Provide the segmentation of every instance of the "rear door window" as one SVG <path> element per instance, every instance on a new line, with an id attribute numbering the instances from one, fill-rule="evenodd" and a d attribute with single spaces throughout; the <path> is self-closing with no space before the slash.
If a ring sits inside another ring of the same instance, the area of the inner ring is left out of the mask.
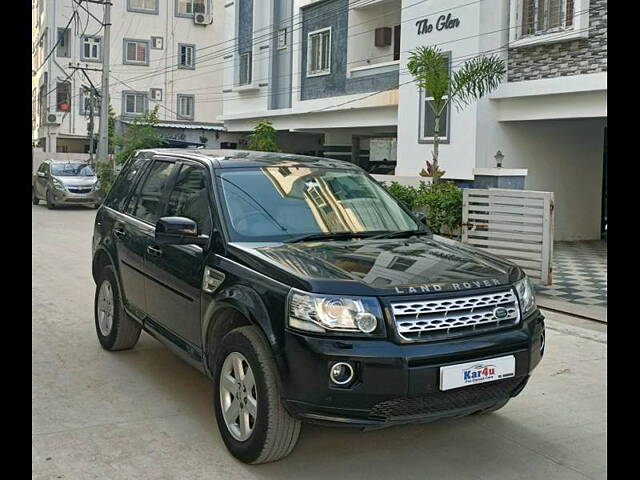
<path id="1" fill-rule="evenodd" d="M 143 182 L 139 184 L 135 194 L 130 199 L 125 211 L 138 219 L 152 224 L 156 223 L 160 215 L 163 200 L 166 196 L 170 181 L 175 168 L 175 163 L 170 161 L 160 160 L 155 160 Z"/>
<path id="2" fill-rule="evenodd" d="M 146 167 L 152 160 L 144 156 L 140 156 L 137 158 L 133 159 L 125 165 L 124 169 L 118 176 L 105 202 L 105 205 L 118 211 L 122 212 L 129 194 L 133 188 L 137 177 L 142 174 Z"/>

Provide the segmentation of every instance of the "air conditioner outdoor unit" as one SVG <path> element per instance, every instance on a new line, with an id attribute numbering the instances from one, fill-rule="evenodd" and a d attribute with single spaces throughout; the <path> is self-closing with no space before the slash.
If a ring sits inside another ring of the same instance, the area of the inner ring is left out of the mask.
<path id="1" fill-rule="evenodd" d="M 195 25 L 207 25 L 211 24 L 213 20 L 212 11 L 211 7 L 210 0 L 194 0 L 193 5 L 194 15 L 193 19 Z"/>
<path id="2" fill-rule="evenodd" d="M 51 125 L 60 125 L 62 121 L 62 114 L 52 113 L 48 113 L 46 116 L 46 124 Z"/>

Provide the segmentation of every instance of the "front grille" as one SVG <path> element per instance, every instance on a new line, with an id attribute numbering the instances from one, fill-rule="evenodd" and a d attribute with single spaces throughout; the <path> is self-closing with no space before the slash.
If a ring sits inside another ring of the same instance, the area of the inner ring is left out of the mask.
<path id="1" fill-rule="evenodd" d="M 90 193 L 92 189 L 91 187 L 67 187 L 67 188 L 70 193 L 83 194 Z"/>
<path id="2" fill-rule="evenodd" d="M 379 420 L 392 420 L 415 416 L 427 416 L 457 409 L 471 408 L 473 406 L 491 402 L 495 403 L 510 398 L 522 385 L 527 380 L 522 378 L 511 378 L 511 379 L 464 387 L 448 391 L 439 391 L 434 393 L 417 396 L 399 398 L 378 403 L 369 412 L 369 418 Z"/>
<path id="3" fill-rule="evenodd" d="M 435 340 L 484 332 L 516 325 L 520 319 L 520 313 L 516 296 L 512 290 L 507 290 L 498 292 L 470 296 L 418 301 L 398 302 L 390 303 L 397 332 L 404 340 L 413 342 Z M 504 310 L 498 311 L 499 307 Z"/>

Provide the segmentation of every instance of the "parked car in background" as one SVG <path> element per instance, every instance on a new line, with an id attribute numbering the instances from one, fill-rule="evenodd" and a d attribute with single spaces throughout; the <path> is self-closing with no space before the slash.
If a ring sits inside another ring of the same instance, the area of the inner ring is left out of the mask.
<path id="1" fill-rule="evenodd" d="M 52 209 L 60 205 L 85 205 L 94 208 L 98 208 L 102 200 L 102 194 L 97 176 L 91 166 L 85 162 L 45 160 L 39 167 L 32 180 L 32 203 L 37 206 L 41 200 L 46 202 L 47 208 Z"/>
<path id="2" fill-rule="evenodd" d="M 278 460 L 291 452 L 298 438 L 301 421 L 369 429 L 496 411 L 521 392 L 544 353 L 544 318 L 536 306 L 532 285 L 521 268 L 493 255 L 431 233 L 425 225 L 360 168 L 348 162 L 316 157 L 235 150 L 153 150 L 136 151 L 125 165 L 95 217 L 92 272 L 96 285 L 94 309 L 97 338 L 104 349 L 111 351 L 133 348 L 143 329 L 212 379 L 214 409 L 220 434 L 229 451 L 241 461 L 256 464 Z"/>

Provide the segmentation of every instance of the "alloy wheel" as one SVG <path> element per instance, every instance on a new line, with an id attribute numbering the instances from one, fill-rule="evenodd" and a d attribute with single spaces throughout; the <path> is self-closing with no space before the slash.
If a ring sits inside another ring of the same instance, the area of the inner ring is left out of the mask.
<path id="1" fill-rule="evenodd" d="M 105 280 L 100 287 L 98 303 L 98 324 L 102 335 L 106 337 L 110 334 L 113 326 L 114 310 L 114 299 L 113 290 L 111 284 L 108 280 Z"/>
<path id="2" fill-rule="evenodd" d="M 225 359 L 220 373 L 219 388 L 221 409 L 226 426 L 231 435 L 238 441 L 246 441 L 251 435 L 256 425 L 257 409 L 257 397 L 256 384 L 253 372 L 245 356 L 238 352 L 231 352 Z"/>

